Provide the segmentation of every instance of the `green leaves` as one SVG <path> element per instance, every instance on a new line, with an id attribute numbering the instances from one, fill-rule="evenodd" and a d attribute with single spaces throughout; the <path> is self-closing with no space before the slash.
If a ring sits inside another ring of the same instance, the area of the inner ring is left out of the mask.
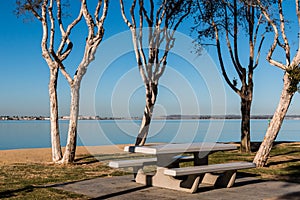
<path id="1" fill-rule="evenodd" d="M 298 91 L 299 93 L 300 88 L 299 84 L 300 80 L 300 68 L 299 66 L 291 70 L 289 70 L 287 71 L 289 75 L 290 81 L 291 79 L 291 84 L 288 90 L 288 92 L 292 94 Z"/>

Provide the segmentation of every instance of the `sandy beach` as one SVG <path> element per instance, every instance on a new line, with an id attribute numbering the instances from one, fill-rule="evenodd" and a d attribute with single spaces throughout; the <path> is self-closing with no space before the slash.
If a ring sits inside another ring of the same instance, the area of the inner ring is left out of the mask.
<path id="1" fill-rule="evenodd" d="M 19 163 L 44 163 L 51 162 L 51 148 L 35 148 L 31 149 L 25 149 L 5 150 L 1 150 L 0 153 L 0 165 Z M 76 152 L 76 156 L 84 155 L 89 154 L 108 154 L 123 153 L 124 146 L 127 146 L 125 145 L 108 145 L 106 146 L 78 146 Z"/>

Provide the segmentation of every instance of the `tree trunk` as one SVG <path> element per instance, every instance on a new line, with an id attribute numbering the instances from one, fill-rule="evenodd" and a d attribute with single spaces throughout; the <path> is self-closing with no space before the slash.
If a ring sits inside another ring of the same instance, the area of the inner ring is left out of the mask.
<path id="1" fill-rule="evenodd" d="M 284 78 L 284 84 L 282 92 L 280 99 L 280 101 L 276 110 L 270 123 L 263 141 L 253 161 L 255 163 L 256 163 L 257 167 L 261 167 L 265 166 L 266 163 L 268 158 L 274 142 L 279 132 L 283 121 L 288 109 L 294 93 L 289 93 L 288 90 L 290 88 L 291 82 L 288 73 L 285 73 Z"/>
<path id="2" fill-rule="evenodd" d="M 70 117 L 68 133 L 68 137 L 66 146 L 63 158 L 61 162 L 64 163 L 70 163 L 74 162 L 75 158 L 76 149 L 77 133 L 78 116 L 79 112 L 79 93 L 80 83 L 73 83 L 73 85 L 71 85 L 71 98 L 70 113 Z"/>
<path id="3" fill-rule="evenodd" d="M 245 152 L 249 153 L 251 152 L 250 127 L 250 116 L 251 106 L 252 100 L 248 100 L 243 98 L 241 100 L 241 112 L 242 116 L 241 125 L 241 139 L 240 148 L 241 152 Z"/>
<path id="4" fill-rule="evenodd" d="M 149 130 L 153 112 L 154 107 L 156 100 L 158 89 L 157 84 L 155 83 L 148 83 L 150 84 L 146 84 L 146 104 L 143 116 L 141 125 L 138 136 L 137 136 L 135 144 L 137 146 L 142 146 L 145 144 Z"/>
<path id="5" fill-rule="evenodd" d="M 58 107 L 57 92 L 57 88 L 58 68 L 54 67 L 50 69 L 50 72 L 49 89 L 50 109 L 50 129 L 51 135 L 52 155 L 52 162 L 56 162 L 62 159 L 62 154 L 60 142 L 59 126 L 58 121 Z"/>

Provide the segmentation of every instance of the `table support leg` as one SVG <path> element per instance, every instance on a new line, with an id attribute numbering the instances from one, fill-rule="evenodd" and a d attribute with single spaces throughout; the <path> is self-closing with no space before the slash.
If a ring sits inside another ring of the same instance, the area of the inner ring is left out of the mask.
<path id="1" fill-rule="evenodd" d="M 207 173 L 205 174 L 203 179 L 201 183 L 211 185 L 218 187 L 228 187 L 226 188 L 232 187 L 235 182 L 236 176 L 236 170 L 232 170 L 219 174 L 215 174 Z"/>
<path id="2" fill-rule="evenodd" d="M 218 178 L 215 184 L 215 186 L 220 187 L 228 187 L 226 188 L 232 187 L 235 182 L 236 178 L 236 170 L 231 170 L 233 171 L 227 171 Z"/>
<path id="3" fill-rule="evenodd" d="M 137 183 L 138 183 L 151 186 L 155 186 L 165 188 L 193 193 L 197 191 L 200 181 L 201 178 L 202 180 L 202 177 L 198 175 L 190 175 L 184 180 L 180 180 L 164 174 L 164 170 L 167 168 L 162 167 L 158 167 L 156 172 L 154 176 L 146 175 L 141 168 L 140 170 L 139 170 L 135 179 Z"/>
<path id="4" fill-rule="evenodd" d="M 204 155 L 199 155 L 199 153 L 193 153 L 194 157 L 194 166 L 207 165 L 208 165 L 208 156 L 205 152 Z"/>

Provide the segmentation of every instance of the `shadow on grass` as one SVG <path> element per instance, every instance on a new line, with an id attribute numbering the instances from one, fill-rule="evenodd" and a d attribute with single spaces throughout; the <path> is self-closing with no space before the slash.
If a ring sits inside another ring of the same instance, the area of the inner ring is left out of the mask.
<path id="1" fill-rule="evenodd" d="M 300 168 L 300 159 L 287 159 L 289 160 L 277 161 L 273 161 L 268 164 L 268 167 L 273 166 L 279 165 L 282 164 L 291 163 L 295 163 L 299 162 L 298 166 L 299 170 L 300 170 L 299 166 Z"/>
<path id="2" fill-rule="evenodd" d="M 261 142 L 251 142 L 251 150 L 252 152 L 256 152 L 258 151 L 261 144 Z M 284 143 L 289 144 L 291 144 L 295 142 L 287 141 L 278 141 L 273 143 L 273 147 L 272 149 L 278 145 L 280 145 Z"/>
<path id="3" fill-rule="evenodd" d="M 112 160 L 112 155 L 110 154 L 97 154 L 93 155 L 84 155 L 75 159 L 74 164 L 80 165 L 82 164 L 86 165 L 84 164 L 91 164 L 101 161 L 107 161 Z M 115 157 L 121 157 L 122 159 L 122 156 L 118 154 L 116 154 Z"/>
<path id="4" fill-rule="evenodd" d="M 134 155 L 130 154 L 97 154 L 91 155 L 87 154 L 89 155 L 83 155 L 75 159 L 75 164 L 86 164 L 104 161 L 109 161 L 117 159 L 124 159 L 137 158 L 146 157 L 145 155 L 141 154 Z"/>
<path id="5" fill-rule="evenodd" d="M 0 198 L 7 198 L 16 197 L 19 195 L 16 193 L 24 192 L 29 193 L 27 192 L 31 192 L 33 191 L 35 187 L 30 185 L 31 186 L 27 186 L 23 188 L 12 190 L 8 190 L 0 192 Z"/>
<path id="6" fill-rule="evenodd" d="M 44 199 L 45 195 L 45 193 L 37 190 L 38 189 L 48 189 L 56 194 L 66 195 L 68 197 L 73 197 L 77 199 L 83 197 L 84 197 L 84 195 L 66 191 L 60 190 L 52 187 L 56 185 L 49 185 L 41 186 L 43 185 L 37 186 L 29 185 L 22 188 L 11 190 L 1 191 L 0 194 L 0 199 L 4 198 L 13 199 Z M 29 194 L 30 193 L 34 194 L 33 196 Z M 37 197 L 36 194 L 36 193 L 38 193 Z"/>

